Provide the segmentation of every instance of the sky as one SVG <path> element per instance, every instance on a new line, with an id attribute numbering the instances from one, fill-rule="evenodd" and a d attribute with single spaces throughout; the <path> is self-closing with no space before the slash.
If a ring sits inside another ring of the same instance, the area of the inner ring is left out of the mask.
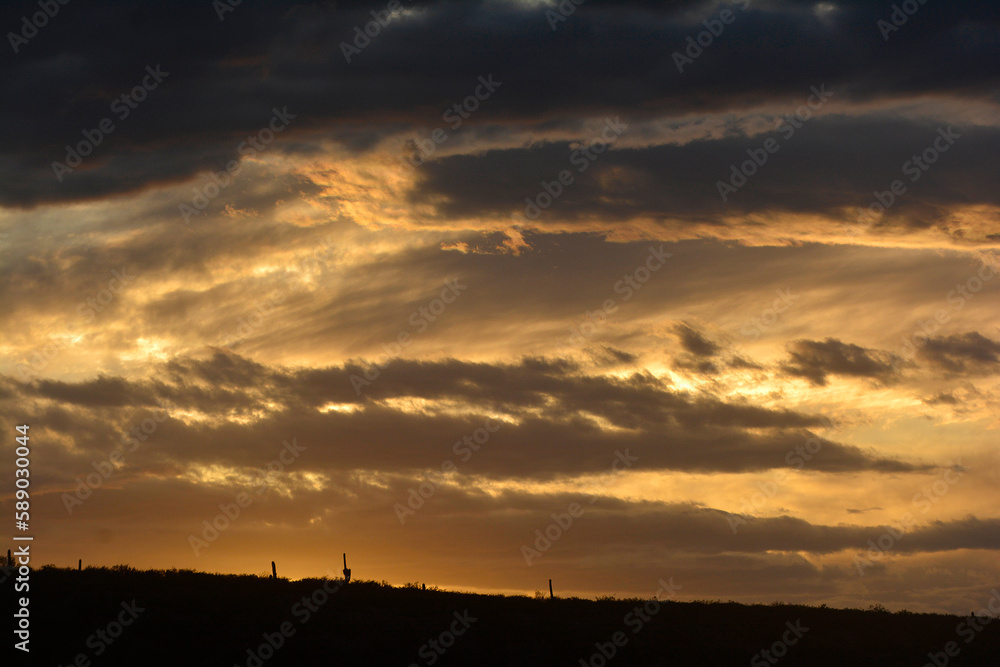
<path id="1" fill-rule="evenodd" d="M 280 577 L 340 576 L 345 552 L 354 577 L 481 592 L 534 593 L 551 580 L 558 596 L 653 595 L 662 579 L 676 582 L 677 597 L 965 613 L 984 606 L 999 583 L 1000 193 L 1000 11 L 995 2 L 745 1 L 732 2 L 480 1 L 123 3 L 99 1 L 62 3 L 45 15 L 36 3 L 3 3 L 0 69 L 0 417 L 4 513 L 14 512 L 15 426 L 30 425 L 31 525 L 37 560 L 69 568 L 77 563 L 264 574 L 275 560 Z"/>

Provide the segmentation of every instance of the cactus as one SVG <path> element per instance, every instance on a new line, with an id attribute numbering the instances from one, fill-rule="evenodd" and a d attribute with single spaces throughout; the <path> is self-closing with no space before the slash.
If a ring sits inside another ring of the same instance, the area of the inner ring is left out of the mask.
<path id="1" fill-rule="evenodd" d="M 78 559 L 78 571 L 82 571 L 82 559 Z"/>
<path id="2" fill-rule="evenodd" d="M 346 557 L 346 553 L 344 553 L 343 556 L 344 567 L 343 572 L 346 583 L 350 581 L 351 574 L 351 570 L 347 566 Z"/>
<path id="3" fill-rule="evenodd" d="M 272 579 L 276 579 L 277 577 L 276 570 L 276 566 L 274 561 L 271 562 L 272 570 Z"/>
<path id="4" fill-rule="evenodd" d="M 549 579 L 549 585 L 550 595 L 550 599 L 554 599 L 554 597 L 552 585 L 552 581 L 553 580 Z"/>

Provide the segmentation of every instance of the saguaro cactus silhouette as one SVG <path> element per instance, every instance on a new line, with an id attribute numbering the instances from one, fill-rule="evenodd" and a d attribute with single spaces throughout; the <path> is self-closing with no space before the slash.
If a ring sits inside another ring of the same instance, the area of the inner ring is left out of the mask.
<path id="1" fill-rule="evenodd" d="M 552 585 L 552 581 L 550 578 L 549 581 L 550 599 L 553 599 L 554 597 Z"/>
<path id="2" fill-rule="evenodd" d="M 271 562 L 272 570 L 272 579 L 276 579 L 277 578 L 276 571 L 276 566 L 274 561 Z"/>
<path id="3" fill-rule="evenodd" d="M 351 570 L 347 566 L 346 557 L 346 553 L 344 553 L 343 556 L 344 567 L 343 572 L 346 583 L 350 581 L 351 574 Z"/>

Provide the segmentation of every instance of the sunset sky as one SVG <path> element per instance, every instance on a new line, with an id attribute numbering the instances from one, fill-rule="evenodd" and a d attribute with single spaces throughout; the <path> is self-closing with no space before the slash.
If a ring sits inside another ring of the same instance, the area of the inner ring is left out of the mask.
<path id="1" fill-rule="evenodd" d="M 34 29 L 37 2 L 3 4 L 0 105 L 0 416 L 3 513 L 13 514 L 14 426 L 31 425 L 34 556 L 40 562 L 265 573 L 274 559 L 281 577 L 339 576 L 345 551 L 354 577 L 474 591 L 532 593 L 553 579 L 557 595 L 653 595 L 661 578 L 679 584 L 678 598 L 964 612 L 984 606 L 1000 582 L 1000 187 L 1000 9 L 995 2 L 874 2 L 870 0 L 693 2 L 570 0 L 129 3 L 76 0 Z"/>

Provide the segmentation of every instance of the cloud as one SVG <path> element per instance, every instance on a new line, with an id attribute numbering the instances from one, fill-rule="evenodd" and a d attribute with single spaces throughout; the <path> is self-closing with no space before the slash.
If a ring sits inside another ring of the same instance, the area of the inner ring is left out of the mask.
<path id="1" fill-rule="evenodd" d="M 374 367 L 356 364 L 298 370 L 263 365 L 221 350 L 204 359 L 174 359 L 160 366 L 150 381 L 109 378 L 75 383 L 44 381 L 13 384 L 22 397 L 35 399 L 36 413 L 56 412 L 62 416 L 49 425 L 72 443 L 77 456 L 94 455 L 121 436 L 146 410 L 165 410 L 171 418 L 162 425 L 155 456 L 161 464 L 172 459 L 178 465 L 251 465 L 260 452 L 294 431 L 302 441 L 324 443 L 311 460 L 318 471 L 359 469 L 401 471 L 437 466 L 442 457 L 459 455 L 451 445 L 479 429 L 490 415 L 502 423 L 501 431 L 490 439 L 495 455 L 475 458 L 474 472 L 493 478 L 548 479 L 601 472 L 618 450 L 640 456 L 645 470 L 748 471 L 785 467 L 794 450 L 814 436 L 808 429 L 829 426 L 826 417 L 720 400 L 709 394 L 678 391 L 645 372 L 622 378 L 588 374 L 571 362 L 528 357 L 510 365 L 454 361 L 422 362 L 395 359 L 385 363 L 359 396 L 353 387 Z M 857 471 L 908 472 L 925 470 L 928 466 L 876 455 L 861 448 L 820 438 L 824 454 L 809 465 L 813 470 L 831 472 Z M 101 411 L 115 407 L 123 410 L 112 420 Z"/>
<path id="2" fill-rule="evenodd" d="M 952 375 L 978 375 L 995 373 L 1000 362 L 1000 343 L 975 332 L 965 332 L 967 333 L 944 336 L 931 337 L 919 349 L 918 357 L 929 366 Z"/>
<path id="3" fill-rule="evenodd" d="M 960 401 L 951 393 L 941 392 L 929 398 L 923 399 L 923 402 L 929 405 L 941 405 L 939 404 L 957 405 Z"/>
<path id="4" fill-rule="evenodd" d="M 880 507 L 872 507 L 868 508 L 861 509 L 855 508 L 849 508 L 845 511 L 850 514 L 864 514 L 873 511 L 878 511 L 883 509 Z"/>
<path id="5" fill-rule="evenodd" d="M 679 337 L 682 347 L 688 352 L 697 357 L 711 357 L 717 354 L 720 349 L 719 345 L 706 338 L 700 333 L 685 323 L 680 323 L 675 326 L 675 331 Z"/>
<path id="6" fill-rule="evenodd" d="M 339 46 L 371 17 L 364 3 L 263 3 L 249 11 L 231 11 L 221 23 L 210 5 L 146 6 L 123 12 L 112 2 L 95 2 L 76 10 L 73 22 L 54 20 L 4 66 L 0 95 L 24 101 L 2 117 L 13 139 L 0 150 L 0 171 L 6 182 L 2 204 L 29 208 L 45 201 L 81 201 L 186 180 L 203 170 L 222 170 L 242 141 L 265 126 L 275 106 L 298 116 L 269 150 L 314 156 L 322 140 L 331 139 L 354 153 L 375 150 L 386 137 L 442 125 L 442 111 L 470 95 L 479 75 L 494 74 L 504 84 L 469 124 L 543 129 L 549 124 L 626 113 L 650 118 L 779 103 L 793 110 L 813 85 L 828 84 L 845 103 L 925 97 L 990 100 L 999 71 L 988 46 L 998 9 L 986 1 L 924 7 L 903 38 L 885 42 L 875 26 L 886 8 L 842 1 L 827 16 L 790 2 L 751 7 L 684 73 L 678 72 L 671 58 L 716 10 L 705 3 L 678 3 L 656 9 L 649 2 L 585 3 L 561 30 L 550 31 L 543 6 L 435 1 L 411 3 L 411 14 L 396 18 L 349 64 Z M 867 127 L 817 121 L 733 203 L 739 211 L 758 209 L 777 192 L 818 194 L 810 185 L 821 183 L 867 197 L 929 138 L 903 123 L 872 123 Z M 632 164 L 638 179 L 652 178 L 669 189 L 658 197 L 646 186 L 644 212 L 699 214 L 691 207 L 747 148 L 744 138 L 732 137 L 724 141 L 658 149 L 607 160 L 607 168 Z M 962 197 L 995 200 L 976 173 L 963 165 L 996 163 L 996 138 L 989 130 L 970 131 L 962 146 L 940 167 L 922 216 L 954 186 Z M 58 183 L 50 166 L 107 116 L 116 126 L 80 168 Z M 445 177 L 468 165 L 479 175 L 511 157 L 524 168 L 534 192 L 547 152 L 565 163 L 566 147 L 553 145 L 472 163 L 458 161 Z M 111 111 L 111 102 L 141 82 L 145 67 L 160 64 L 170 76 L 125 118 Z M 35 5 L 5 4 L 1 18 L 12 26 Z M 812 206 L 803 195 L 781 204 L 799 208 L 828 206 L 830 198 L 821 196 Z M 112 38 L 96 42 L 87 38 L 95 25 Z M 810 162 L 808 155 L 829 155 L 826 170 Z M 167 37 L 175 29 L 187 36 L 184 46 Z M 673 163 L 697 167 L 688 177 Z M 447 186 L 437 180 L 428 183 L 429 193 Z M 432 38 L 443 33 L 454 37 L 446 44 Z M 899 210 L 918 206 L 911 197 Z M 575 214 L 568 199 L 562 214 Z M 785 44 L 779 55 L 771 45 Z"/>
<path id="7" fill-rule="evenodd" d="M 897 376 L 895 356 L 881 351 L 868 349 L 852 344 L 846 344 L 836 339 L 829 338 L 824 341 L 796 340 L 789 345 L 790 360 L 781 366 L 787 375 L 806 378 L 814 385 L 821 386 L 827 384 L 829 375 L 869 378 L 883 382 L 892 381 Z"/>
<path id="8" fill-rule="evenodd" d="M 768 215 L 767 224 L 801 233 L 813 215 L 825 218 L 827 235 L 844 234 L 851 226 L 876 224 L 881 230 L 906 234 L 933 226 L 946 231 L 951 213 L 965 207 L 1000 205 L 986 178 L 1000 148 L 1000 129 L 983 127 L 952 127 L 956 140 L 928 166 L 920 156 L 948 129 L 935 121 L 902 119 L 872 114 L 858 117 L 839 115 L 813 118 L 794 131 L 790 123 L 754 136 L 736 135 L 637 147 L 616 145 L 588 164 L 580 148 L 568 142 L 541 143 L 527 147 L 492 150 L 473 155 L 453 155 L 430 161 L 422 169 L 412 200 L 416 203 L 438 202 L 439 217 L 509 216 L 516 214 L 538 228 L 583 228 L 599 219 L 623 223 L 650 220 L 670 228 L 696 228 L 707 233 L 722 233 L 723 224 L 745 224 L 747 215 Z M 534 200 L 544 184 L 566 170 L 574 180 L 540 216 L 526 207 L 526 199 Z M 741 173 L 741 165 L 769 139 L 781 147 L 761 166 L 752 163 Z M 872 192 L 887 191 L 896 179 L 905 187 L 902 195 L 882 198 L 890 206 L 868 210 L 877 201 Z M 983 243 L 989 228 L 981 225 L 965 233 Z M 721 197 L 719 184 L 736 184 L 738 190 Z"/>

